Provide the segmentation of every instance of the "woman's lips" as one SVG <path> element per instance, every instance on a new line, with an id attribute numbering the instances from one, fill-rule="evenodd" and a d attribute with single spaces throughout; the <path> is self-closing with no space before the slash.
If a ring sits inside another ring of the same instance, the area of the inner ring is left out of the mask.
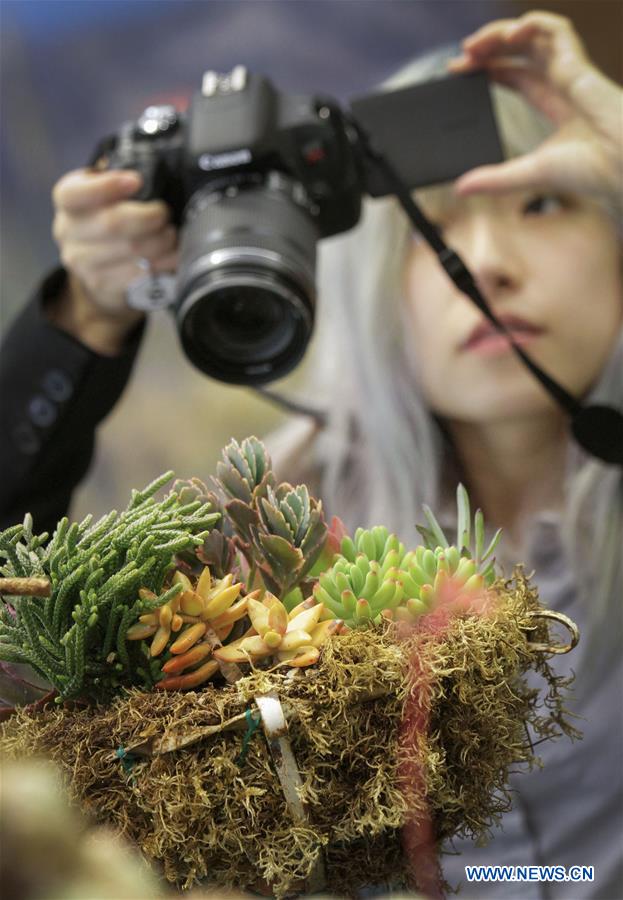
<path id="1" fill-rule="evenodd" d="M 506 353 L 512 349 L 510 340 L 507 336 L 496 329 L 488 320 L 484 320 L 475 327 L 468 338 L 461 346 L 461 350 L 488 356 Z M 508 315 L 498 316 L 499 321 L 504 325 L 516 344 L 522 347 L 530 343 L 537 337 L 543 333 L 542 329 L 518 317 Z"/>

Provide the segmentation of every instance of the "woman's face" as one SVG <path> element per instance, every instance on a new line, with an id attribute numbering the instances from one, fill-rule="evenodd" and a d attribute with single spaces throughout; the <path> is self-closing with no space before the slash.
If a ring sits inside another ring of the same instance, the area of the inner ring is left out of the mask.
<path id="1" fill-rule="evenodd" d="M 582 397 L 596 382 L 612 350 L 623 320 L 623 305 L 619 245 L 612 222 L 588 200 L 546 194 L 518 192 L 497 197 L 454 198 L 449 188 L 430 192 L 423 205 L 441 228 L 444 238 L 465 260 L 494 313 L 507 325 L 519 343 L 540 366 L 576 397 Z M 453 286 L 427 245 L 415 238 L 408 254 L 405 275 L 412 343 L 426 400 L 434 412 L 447 419 L 482 424 L 555 409 L 552 401 L 511 350 L 509 343 L 490 326 L 474 304 Z"/>

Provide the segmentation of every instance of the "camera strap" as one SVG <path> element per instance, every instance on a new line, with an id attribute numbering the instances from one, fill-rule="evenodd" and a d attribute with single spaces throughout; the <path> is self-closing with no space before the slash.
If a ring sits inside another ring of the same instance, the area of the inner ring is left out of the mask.
<path id="1" fill-rule="evenodd" d="M 459 290 L 469 297 L 495 328 L 507 338 L 513 350 L 520 360 L 571 419 L 571 430 L 578 444 L 590 454 L 608 463 L 623 465 L 623 414 L 612 407 L 603 405 L 584 405 L 531 359 L 529 355 L 516 343 L 512 334 L 493 312 L 479 288 L 472 274 L 459 255 L 445 243 L 438 230 L 414 200 L 410 191 L 388 159 L 373 147 L 368 136 L 357 122 L 351 118 L 351 123 L 355 128 L 370 162 L 374 164 L 387 186 L 387 192 L 395 195 L 412 223 L 433 250 L 446 273 Z"/>

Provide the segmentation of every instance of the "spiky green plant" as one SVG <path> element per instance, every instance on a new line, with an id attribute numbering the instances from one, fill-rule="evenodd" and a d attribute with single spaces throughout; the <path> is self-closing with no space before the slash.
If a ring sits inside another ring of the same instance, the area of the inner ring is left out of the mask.
<path id="1" fill-rule="evenodd" d="M 190 575 L 199 575 L 204 565 L 208 565 L 211 572 L 219 579 L 231 572 L 239 573 L 236 566 L 237 549 L 232 538 L 234 532 L 227 516 L 223 514 L 223 506 L 217 494 L 209 489 L 203 481 L 196 477 L 183 480 L 178 478 L 174 483 L 172 489 L 179 497 L 180 503 L 184 504 L 199 500 L 202 504 L 209 503 L 214 512 L 219 512 L 220 517 L 199 547 L 193 547 L 176 555 L 176 564 L 180 570 Z"/>
<path id="2" fill-rule="evenodd" d="M 201 544 L 220 516 L 211 506 L 196 499 L 184 504 L 174 491 L 158 502 L 153 496 L 171 480 L 173 473 L 168 472 L 140 491 L 133 491 L 128 508 L 119 514 L 114 510 L 94 524 L 90 515 L 79 524 L 63 519 L 48 542 L 48 535 L 33 535 L 31 518 L 0 534 L 0 554 L 6 561 L 0 571 L 5 577 L 44 577 L 50 580 L 50 596 L 44 599 L 32 596 L 2 597 L 0 608 L 0 659 L 16 663 L 27 663 L 57 689 L 60 700 L 80 695 L 98 697 L 123 684 L 152 684 L 155 675 L 144 658 L 132 656 L 137 650 L 126 643 L 126 631 L 137 616 L 159 607 L 172 596 L 163 586 L 176 554 Z M 156 600 L 144 600 L 136 595 L 141 586 L 156 594 Z"/>
<path id="3" fill-rule="evenodd" d="M 472 527 L 469 495 L 465 487 L 460 483 L 457 488 L 457 526 L 455 543 L 451 545 L 430 508 L 424 504 L 423 509 L 429 526 L 416 526 L 424 540 L 426 547 L 435 552 L 453 548 L 458 551 L 458 560 L 455 553 L 452 553 L 451 572 L 457 567 L 461 558 L 473 560 L 476 574 L 481 574 L 486 585 L 490 586 L 495 578 L 495 560 L 492 555 L 501 537 L 501 528 L 496 531 L 489 543 L 485 546 L 485 526 L 483 513 L 480 509 L 476 510 Z"/>

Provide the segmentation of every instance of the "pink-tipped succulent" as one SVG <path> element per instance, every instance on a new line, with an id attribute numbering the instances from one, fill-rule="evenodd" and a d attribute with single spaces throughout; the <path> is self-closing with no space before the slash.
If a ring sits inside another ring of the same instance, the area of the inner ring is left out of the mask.
<path id="1" fill-rule="evenodd" d="M 411 622 L 441 604 L 453 603 L 457 609 L 466 608 L 476 599 L 482 598 L 496 577 L 494 560 L 491 555 L 500 538 L 499 530 L 485 549 L 484 522 L 480 509 L 476 513 L 472 530 L 468 494 L 460 484 L 457 493 L 458 523 L 456 544 L 451 545 L 428 507 L 423 507 L 429 527 L 418 527 L 426 544 L 410 552 L 381 525 L 369 530 L 358 529 L 353 540 L 347 536 L 342 539 L 341 550 L 329 571 L 321 574 L 314 590 L 314 596 L 350 627 L 381 622 L 382 618 Z"/>

